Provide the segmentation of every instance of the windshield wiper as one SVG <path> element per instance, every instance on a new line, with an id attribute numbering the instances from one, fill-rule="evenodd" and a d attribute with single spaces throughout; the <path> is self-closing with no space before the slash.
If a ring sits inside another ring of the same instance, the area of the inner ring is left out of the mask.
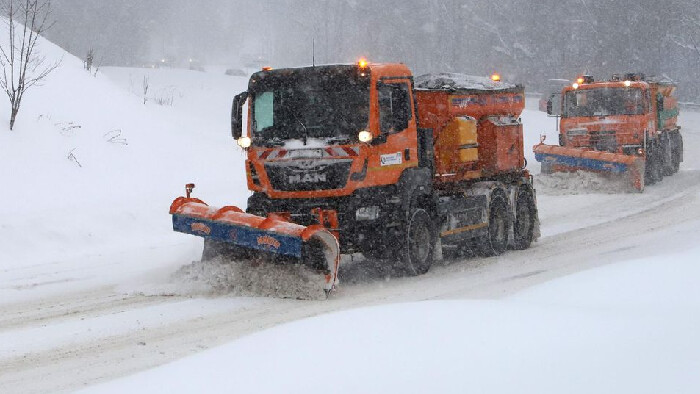
<path id="1" fill-rule="evenodd" d="M 294 111 L 290 111 L 290 112 L 293 117 L 302 127 L 304 131 L 304 134 L 302 138 L 303 144 L 306 145 L 307 143 L 308 134 L 308 130 L 306 126 L 296 114 Z"/>

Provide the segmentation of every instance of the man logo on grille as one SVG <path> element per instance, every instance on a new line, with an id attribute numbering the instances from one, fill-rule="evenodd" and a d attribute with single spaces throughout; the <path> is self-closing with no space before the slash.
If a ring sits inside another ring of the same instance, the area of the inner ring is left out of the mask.
<path id="1" fill-rule="evenodd" d="M 327 182 L 326 174 L 312 173 L 307 173 L 305 174 L 296 174 L 288 176 L 288 181 L 290 184 L 303 183 L 310 183 Z"/>

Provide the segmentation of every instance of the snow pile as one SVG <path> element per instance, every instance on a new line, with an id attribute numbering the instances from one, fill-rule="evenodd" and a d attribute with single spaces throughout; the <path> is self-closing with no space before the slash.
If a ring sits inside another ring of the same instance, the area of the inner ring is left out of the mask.
<path id="1" fill-rule="evenodd" d="M 545 175 L 541 174 L 535 178 L 535 188 L 541 193 L 552 195 L 559 195 L 587 193 L 613 194 L 638 192 L 632 187 L 632 183 L 628 176 L 624 175 L 607 175 L 583 171 L 577 171 L 575 172 L 562 172 L 549 174 Z"/>
<path id="2" fill-rule="evenodd" d="M 224 295 L 287 298 L 309 300 L 324 300 L 326 296 L 323 289 L 325 282 L 323 275 L 300 264 L 277 264 L 258 261 L 230 261 L 217 258 L 209 261 L 196 261 L 189 265 L 184 266 L 174 273 L 172 279 L 176 289 L 197 289 L 206 295 Z M 187 295 L 192 293 L 178 291 L 176 294 Z"/>
<path id="3" fill-rule="evenodd" d="M 9 130 L 9 103 L 0 106 L 0 176 L 3 186 L 0 208 L 0 245 L 5 284 L 0 291 L 1 300 L 8 301 L 27 293 L 20 290 L 31 280 L 33 289 L 45 289 L 77 284 L 86 280 L 113 281 L 136 272 L 189 262 L 196 257 L 201 240 L 172 233 L 168 208 L 174 198 L 184 193 L 184 184 L 192 181 L 199 185 L 194 194 L 216 205 L 245 205 L 248 193 L 245 187 L 244 156 L 230 137 L 230 102 L 234 94 L 245 89 L 246 79 L 181 70 L 163 74 L 156 70 L 126 69 L 137 82 L 148 76 L 151 91 L 161 92 L 164 87 L 178 85 L 176 98 L 171 105 L 158 105 L 152 97 L 144 106 L 142 98 L 117 85 L 103 71 L 94 75 L 84 70 L 82 62 L 46 40 L 40 40 L 38 50 L 50 62 L 61 59 L 61 65 L 50 74 L 43 85 L 31 88 L 26 94 L 13 131 Z M 114 80 L 123 83 L 118 72 Z"/>
<path id="4" fill-rule="evenodd" d="M 234 342 L 158 368 L 82 391 L 88 393 L 148 392 L 189 393 L 193 392 L 322 393 L 453 392 L 621 393 L 694 393 L 700 391 L 700 352 L 697 330 L 700 319 L 693 311 L 700 307 L 700 293 L 694 279 L 700 274 L 700 248 L 682 254 L 627 262 L 583 272 L 546 283 L 502 301 L 432 301 L 364 308 L 306 319 L 257 333 Z"/>

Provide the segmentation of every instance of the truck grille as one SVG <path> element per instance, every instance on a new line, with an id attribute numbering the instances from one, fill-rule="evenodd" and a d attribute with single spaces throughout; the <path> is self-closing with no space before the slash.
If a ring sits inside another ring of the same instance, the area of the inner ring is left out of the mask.
<path id="1" fill-rule="evenodd" d="M 272 185 L 273 189 L 280 191 L 303 191 L 340 189 L 344 188 L 348 180 L 352 160 L 333 160 L 332 162 L 310 163 L 309 161 L 270 163 L 265 164 L 265 169 Z"/>
<path id="2" fill-rule="evenodd" d="M 603 130 L 601 131 L 590 131 L 590 143 L 592 148 L 599 151 L 617 152 L 617 147 L 616 132 L 613 130 Z"/>

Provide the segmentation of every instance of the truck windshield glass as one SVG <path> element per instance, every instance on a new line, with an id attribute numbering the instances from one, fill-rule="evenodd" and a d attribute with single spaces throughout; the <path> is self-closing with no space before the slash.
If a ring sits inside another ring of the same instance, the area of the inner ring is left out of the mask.
<path id="1" fill-rule="evenodd" d="M 325 139 L 329 143 L 347 143 L 356 139 L 359 131 L 368 127 L 369 109 L 369 78 L 356 72 L 354 67 L 335 69 L 319 67 L 313 69 L 279 70 L 279 74 L 269 74 L 251 83 L 251 89 L 253 97 L 253 143 L 257 145 L 279 145 L 290 139 L 305 140 L 309 138 Z"/>
<path id="2" fill-rule="evenodd" d="M 585 117 L 619 115 L 637 115 L 647 113 L 647 107 L 642 89 L 636 88 L 607 88 L 582 89 L 565 92 L 563 111 L 563 117 Z"/>

